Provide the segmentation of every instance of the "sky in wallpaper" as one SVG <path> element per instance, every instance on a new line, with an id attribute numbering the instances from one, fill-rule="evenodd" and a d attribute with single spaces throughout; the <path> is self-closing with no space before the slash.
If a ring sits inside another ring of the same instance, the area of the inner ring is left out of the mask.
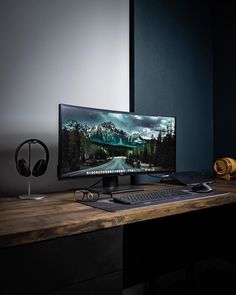
<path id="1" fill-rule="evenodd" d="M 62 105 L 62 122 L 71 120 L 75 120 L 79 123 L 83 124 L 84 123 L 91 127 L 102 123 L 111 121 L 115 124 L 116 128 L 121 129 L 126 132 L 130 134 L 135 133 L 140 133 L 140 135 L 145 135 L 145 137 L 158 136 L 161 129 L 164 134 L 167 130 L 168 123 L 169 125 L 170 123 L 174 132 L 175 117 L 151 116 L 140 115 L 129 113 L 116 112 L 110 111 L 106 111 L 98 109 L 94 109 L 78 107 L 68 106 Z"/>

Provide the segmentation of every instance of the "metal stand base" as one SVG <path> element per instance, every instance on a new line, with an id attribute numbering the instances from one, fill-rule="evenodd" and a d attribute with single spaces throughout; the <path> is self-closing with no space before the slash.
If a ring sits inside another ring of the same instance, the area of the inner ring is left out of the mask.
<path id="1" fill-rule="evenodd" d="M 45 195 L 37 194 L 31 194 L 31 190 L 30 179 L 28 182 L 28 193 L 23 195 L 19 195 L 18 198 L 22 200 L 40 200 L 46 197 Z"/>
<path id="2" fill-rule="evenodd" d="M 40 200 L 46 197 L 45 195 L 35 194 L 27 194 L 23 195 L 19 195 L 18 198 L 24 200 Z"/>

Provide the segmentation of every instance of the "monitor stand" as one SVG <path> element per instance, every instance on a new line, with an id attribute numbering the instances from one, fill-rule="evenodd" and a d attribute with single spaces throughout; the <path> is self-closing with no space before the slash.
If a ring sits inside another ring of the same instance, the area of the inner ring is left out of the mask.
<path id="1" fill-rule="evenodd" d="M 101 187 L 90 188 L 88 189 L 92 192 L 98 192 L 104 194 L 111 194 L 127 192 L 140 191 L 145 190 L 139 186 L 131 185 L 133 184 L 127 185 L 119 185 L 118 182 L 118 176 L 106 176 L 108 177 L 103 177 L 103 186 Z"/>

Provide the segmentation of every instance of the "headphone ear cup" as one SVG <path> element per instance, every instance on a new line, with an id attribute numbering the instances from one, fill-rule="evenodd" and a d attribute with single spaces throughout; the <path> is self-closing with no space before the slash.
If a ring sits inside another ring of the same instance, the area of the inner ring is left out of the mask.
<path id="1" fill-rule="evenodd" d="M 17 164 L 17 169 L 20 174 L 21 175 L 27 177 L 29 177 L 31 174 L 30 168 L 27 165 L 25 160 L 24 159 L 20 159 Z"/>
<path id="2" fill-rule="evenodd" d="M 32 171 L 32 175 L 36 177 L 40 176 L 45 173 L 47 167 L 46 162 L 45 160 L 41 159 L 39 160 L 38 160 L 34 166 Z"/>

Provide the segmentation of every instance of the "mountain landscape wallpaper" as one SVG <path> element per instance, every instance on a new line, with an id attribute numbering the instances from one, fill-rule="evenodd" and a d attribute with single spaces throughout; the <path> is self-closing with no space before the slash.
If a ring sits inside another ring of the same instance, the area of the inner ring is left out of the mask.
<path id="1" fill-rule="evenodd" d="M 67 177 L 91 175 L 122 173 L 152 172 L 163 171 L 173 171 L 175 167 L 176 139 L 175 128 L 175 117 L 151 116 L 147 116 L 130 113 L 125 113 L 62 105 L 61 108 L 60 144 L 61 148 L 61 162 L 62 176 Z"/>

